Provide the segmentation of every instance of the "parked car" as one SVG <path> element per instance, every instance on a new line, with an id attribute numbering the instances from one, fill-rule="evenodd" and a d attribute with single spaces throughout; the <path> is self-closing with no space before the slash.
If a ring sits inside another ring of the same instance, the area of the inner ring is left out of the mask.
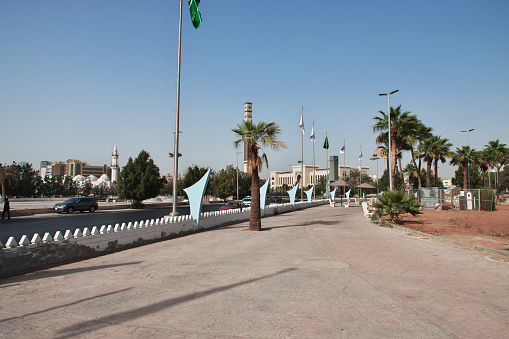
<path id="1" fill-rule="evenodd" d="M 282 200 L 283 199 L 279 196 L 271 196 L 269 199 L 270 201 L 275 202 L 281 202 Z"/>
<path id="2" fill-rule="evenodd" d="M 240 209 L 242 209 L 241 210 L 247 206 L 241 201 L 230 201 L 228 202 L 219 208 L 219 210 Z"/>
<path id="3" fill-rule="evenodd" d="M 74 197 L 76 198 L 71 198 L 63 202 L 55 204 L 54 207 L 55 212 L 60 213 L 65 212 L 70 214 L 75 211 L 79 211 L 81 212 L 86 211 L 95 212 L 98 208 L 98 204 L 95 198 L 91 197 Z"/>
<path id="4" fill-rule="evenodd" d="M 249 207 L 250 205 L 251 207 L 251 197 L 249 196 L 245 196 L 247 197 L 244 197 L 242 201 L 245 205 Z"/>

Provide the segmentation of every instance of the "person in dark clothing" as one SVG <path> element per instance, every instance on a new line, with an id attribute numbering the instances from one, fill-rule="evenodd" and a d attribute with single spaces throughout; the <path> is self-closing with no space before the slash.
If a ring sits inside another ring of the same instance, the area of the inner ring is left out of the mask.
<path id="1" fill-rule="evenodd" d="M 6 196 L 4 203 L 4 205 L 2 215 L 2 220 L 4 220 L 5 215 L 7 212 L 7 216 L 9 220 L 10 218 L 10 207 L 8 198 Z"/>

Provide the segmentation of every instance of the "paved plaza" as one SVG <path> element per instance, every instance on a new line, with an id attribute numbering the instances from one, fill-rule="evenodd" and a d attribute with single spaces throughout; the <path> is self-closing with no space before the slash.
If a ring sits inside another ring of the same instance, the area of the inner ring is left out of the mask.
<path id="1" fill-rule="evenodd" d="M 509 334 L 509 264 L 495 257 L 469 250 L 459 249 L 371 224 L 358 206 L 350 208 L 322 206 L 262 219 L 262 226 L 268 230 L 260 232 L 241 231 L 248 226 L 243 223 L 153 244 L 25 275 L 0 280 L 1 299 L 0 312 L 0 338 L 98 338 L 342 338 L 503 338 Z"/>

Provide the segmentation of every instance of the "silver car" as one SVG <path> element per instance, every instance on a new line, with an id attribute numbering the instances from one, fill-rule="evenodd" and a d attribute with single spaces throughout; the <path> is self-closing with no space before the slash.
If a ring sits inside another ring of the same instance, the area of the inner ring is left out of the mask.
<path id="1" fill-rule="evenodd" d="M 242 201 L 246 206 L 250 207 L 251 205 L 251 197 L 249 196 L 245 196 L 247 197 L 244 197 Z"/>

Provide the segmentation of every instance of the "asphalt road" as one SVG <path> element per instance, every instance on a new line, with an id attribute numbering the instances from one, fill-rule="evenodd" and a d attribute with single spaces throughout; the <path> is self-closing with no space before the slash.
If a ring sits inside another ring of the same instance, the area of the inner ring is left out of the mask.
<path id="1" fill-rule="evenodd" d="M 23 217 L 12 218 L 9 220 L 0 220 L 0 242 L 5 245 L 9 237 L 12 236 L 19 242 L 22 235 L 27 235 L 30 241 L 35 233 L 39 233 L 42 238 L 47 231 L 53 236 L 56 231 L 61 231 L 63 235 L 66 230 L 73 231 L 78 228 L 82 229 L 87 226 L 90 230 L 93 226 L 112 225 L 118 223 L 139 221 L 143 220 L 160 218 L 171 213 L 171 206 L 165 206 L 163 207 L 153 207 L 140 210 L 125 209 L 119 210 L 98 210 L 94 213 L 86 212 L 76 212 L 72 214 L 41 214 Z M 205 204 L 202 208 L 202 212 L 215 211 L 219 210 L 222 204 Z M 183 215 L 189 214 L 189 206 L 178 206 L 178 212 Z"/>

